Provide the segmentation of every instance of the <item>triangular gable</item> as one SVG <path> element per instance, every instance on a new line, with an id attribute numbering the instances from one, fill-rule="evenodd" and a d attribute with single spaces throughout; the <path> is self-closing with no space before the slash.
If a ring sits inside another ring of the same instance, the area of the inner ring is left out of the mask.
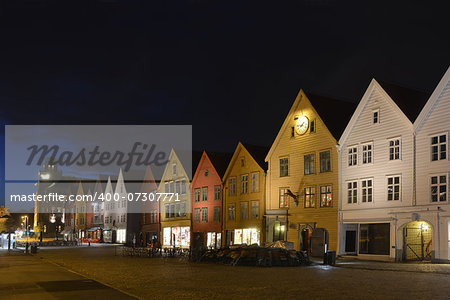
<path id="1" fill-rule="evenodd" d="M 222 178 L 222 182 L 225 182 L 225 180 L 231 171 L 232 168 L 234 164 L 238 158 L 240 152 L 243 151 L 250 156 L 253 161 L 260 169 L 263 173 L 267 170 L 263 170 L 263 169 L 260 165 L 255 159 L 252 155 L 245 147 L 241 142 L 238 142 L 238 144 L 229 163 L 227 168 Z"/>
<path id="2" fill-rule="evenodd" d="M 414 122 L 414 128 L 415 132 L 419 132 L 423 125 L 430 115 L 438 101 L 439 100 L 442 93 L 449 82 L 450 80 L 450 67 L 449 67 L 437 86 L 430 97 L 417 118 Z"/>
<path id="3" fill-rule="evenodd" d="M 165 181 L 169 177 L 168 172 L 171 171 L 172 165 L 174 162 L 177 163 L 177 174 L 184 174 L 182 175 L 184 176 L 179 176 L 177 175 L 177 177 L 185 177 L 186 180 L 189 181 L 189 177 L 185 169 L 174 150 L 172 148 L 165 168 L 161 179 L 161 183 Z"/>
<path id="4" fill-rule="evenodd" d="M 343 145 L 345 143 L 353 129 L 353 128 L 359 119 L 362 113 L 369 102 L 374 91 L 378 91 L 388 102 L 397 113 L 403 122 L 409 126 L 412 132 L 413 126 L 411 122 L 408 118 L 393 100 L 376 80 L 372 79 L 370 83 L 358 105 L 350 120 L 343 133 L 339 140 L 339 145 Z"/>

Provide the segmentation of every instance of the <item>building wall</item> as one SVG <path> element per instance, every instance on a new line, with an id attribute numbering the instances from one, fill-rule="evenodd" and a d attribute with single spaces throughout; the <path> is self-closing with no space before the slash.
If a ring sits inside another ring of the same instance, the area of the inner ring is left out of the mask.
<path id="1" fill-rule="evenodd" d="M 439 96 L 437 101 L 416 133 L 416 201 L 418 206 L 431 211 L 427 213 L 433 229 L 433 249 L 435 249 L 435 258 L 441 260 L 450 260 L 450 253 L 449 244 L 450 238 L 449 234 L 450 210 L 448 191 L 450 175 L 450 166 L 448 141 L 450 128 L 450 83 L 447 82 Z M 447 199 L 445 202 L 431 202 L 431 176 L 436 176 L 439 175 L 446 175 Z M 447 158 L 443 160 L 431 161 L 431 137 L 436 135 L 446 135 L 447 145 Z M 439 206 L 442 211 L 437 211 Z M 424 217 L 426 213 L 421 213 Z"/>
<path id="2" fill-rule="evenodd" d="M 224 231 L 222 239 L 223 243 L 228 242 L 226 239 L 226 232 L 236 229 L 253 228 L 260 230 L 260 243 L 262 243 L 264 238 L 263 215 L 265 211 L 265 172 L 258 164 L 240 142 L 234 154 L 223 180 L 225 186 L 223 194 L 224 199 L 223 212 L 223 223 Z M 251 181 L 251 173 L 259 173 L 259 187 L 258 192 L 252 192 Z M 248 173 L 248 192 L 241 195 L 241 175 L 243 175 Z M 252 201 L 257 201 L 259 205 L 259 217 L 252 220 L 251 209 L 251 205 Z M 243 202 L 248 202 L 248 218 L 243 220 L 241 216 L 240 204 Z M 236 178 L 236 195 L 229 195 L 229 178 Z M 235 220 L 228 220 L 228 208 L 231 204 L 235 206 Z M 244 166 L 241 165 L 241 159 L 244 159 Z"/>
<path id="3" fill-rule="evenodd" d="M 193 224 L 193 232 L 222 232 L 222 200 L 223 190 L 221 178 L 217 173 L 206 153 L 204 152 L 201 159 L 193 179 L 191 192 L 192 196 L 192 208 L 193 216 L 192 220 Z M 207 216 L 208 217 L 207 222 L 201 222 L 201 209 L 206 207 L 208 211 Z M 214 222 L 214 207 L 220 207 L 220 222 Z M 214 194 L 215 186 L 220 186 L 220 200 L 214 200 Z M 200 209 L 200 222 L 198 223 L 194 222 L 194 215 L 195 209 Z M 200 189 L 200 202 L 194 202 L 194 193 L 195 189 Z M 204 186 L 208 188 L 207 201 L 202 200 L 203 194 L 202 196 Z M 208 175 L 206 177 L 205 175 L 206 170 Z"/>
<path id="4" fill-rule="evenodd" d="M 280 188 L 288 188 L 296 195 L 300 195 L 298 207 L 292 197 L 288 197 L 289 205 L 288 209 L 289 213 L 286 240 L 294 243 L 295 249 L 299 250 L 299 224 L 314 224 L 318 228 L 325 228 L 329 234 L 329 250 L 337 250 L 338 212 L 338 197 L 339 193 L 338 174 L 338 156 L 336 148 L 336 141 L 326 127 L 324 123 L 313 107 L 302 90 L 298 95 L 294 105 L 286 119 L 287 123 L 280 137 L 272 147 L 268 157 L 269 168 L 267 178 L 267 190 L 266 207 L 267 211 L 280 209 L 279 198 Z M 316 131 L 312 133 L 308 131 L 302 135 L 295 133 L 292 138 L 292 128 L 297 124 L 294 118 L 302 114 L 307 116 L 310 121 L 315 120 Z M 321 185 L 332 185 L 332 207 L 320 207 L 320 190 Z M 328 149 L 331 153 L 331 172 L 320 173 L 319 153 Z M 305 199 L 303 192 L 305 187 L 316 187 L 315 208 L 304 208 Z M 315 153 L 315 174 L 304 175 L 304 155 Z M 280 177 L 280 160 L 283 156 L 289 159 L 288 176 Z M 271 241 L 273 218 L 267 221 L 267 241 Z"/>
<path id="5" fill-rule="evenodd" d="M 366 92 L 368 96 L 367 102 L 361 102 L 357 110 L 363 105 L 361 112 L 340 146 L 341 193 L 342 217 L 342 222 L 347 224 L 374 223 L 388 223 L 393 224 L 395 217 L 395 212 L 401 212 L 412 205 L 413 201 L 413 141 L 412 124 L 395 105 L 377 83 L 372 83 Z M 391 175 L 401 175 L 401 195 L 400 200 L 387 201 L 387 177 Z M 373 179 L 373 201 L 364 203 L 361 200 L 361 183 L 362 179 Z M 399 160 L 389 160 L 389 140 L 397 137 L 401 139 L 401 151 Z M 347 184 L 351 181 L 358 181 L 357 203 L 349 204 L 347 199 L 348 191 Z M 362 145 L 371 142 L 373 146 L 372 163 L 362 165 Z M 358 165 L 348 166 L 348 147 L 358 147 Z M 392 245 L 396 245 L 396 226 L 391 226 L 390 240 Z M 379 124 L 373 124 L 373 114 L 375 110 L 379 110 Z M 394 258 L 397 250 L 391 246 L 389 257 Z M 341 230 L 341 245 L 344 246 L 345 236 Z M 340 247 L 340 253 L 344 252 L 343 247 Z"/>

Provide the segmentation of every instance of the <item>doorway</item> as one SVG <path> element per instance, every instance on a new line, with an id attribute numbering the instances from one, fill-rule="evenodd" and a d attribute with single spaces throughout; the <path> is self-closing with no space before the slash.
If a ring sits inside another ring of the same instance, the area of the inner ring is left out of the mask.
<path id="1" fill-rule="evenodd" d="M 406 224 L 403 230 L 403 250 L 403 260 L 410 261 L 430 261 L 432 254 L 432 229 L 430 225 L 426 222 L 422 221 L 414 221 Z"/>

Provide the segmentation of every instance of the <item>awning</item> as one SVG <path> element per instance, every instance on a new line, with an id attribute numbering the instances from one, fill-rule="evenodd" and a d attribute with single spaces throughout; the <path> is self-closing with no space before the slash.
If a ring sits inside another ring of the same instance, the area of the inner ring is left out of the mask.
<path id="1" fill-rule="evenodd" d="M 93 227 L 91 228 L 90 228 L 86 231 L 91 232 L 93 232 L 97 230 L 101 230 L 103 228 L 99 227 Z"/>
<path id="2" fill-rule="evenodd" d="M 72 234 L 73 233 L 73 229 L 69 227 L 70 228 L 65 228 L 62 232 L 61 230 L 61 234 Z"/>

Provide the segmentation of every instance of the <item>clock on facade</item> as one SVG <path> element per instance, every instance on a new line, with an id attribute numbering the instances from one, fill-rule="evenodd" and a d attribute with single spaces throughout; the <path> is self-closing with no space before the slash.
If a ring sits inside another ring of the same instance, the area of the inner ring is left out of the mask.
<path id="1" fill-rule="evenodd" d="M 305 115 L 304 117 L 303 115 L 298 117 L 296 125 L 296 129 L 297 133 L 301 135 L 305 133 L 308 129 L 309 125 L 309 120 Z"/>

